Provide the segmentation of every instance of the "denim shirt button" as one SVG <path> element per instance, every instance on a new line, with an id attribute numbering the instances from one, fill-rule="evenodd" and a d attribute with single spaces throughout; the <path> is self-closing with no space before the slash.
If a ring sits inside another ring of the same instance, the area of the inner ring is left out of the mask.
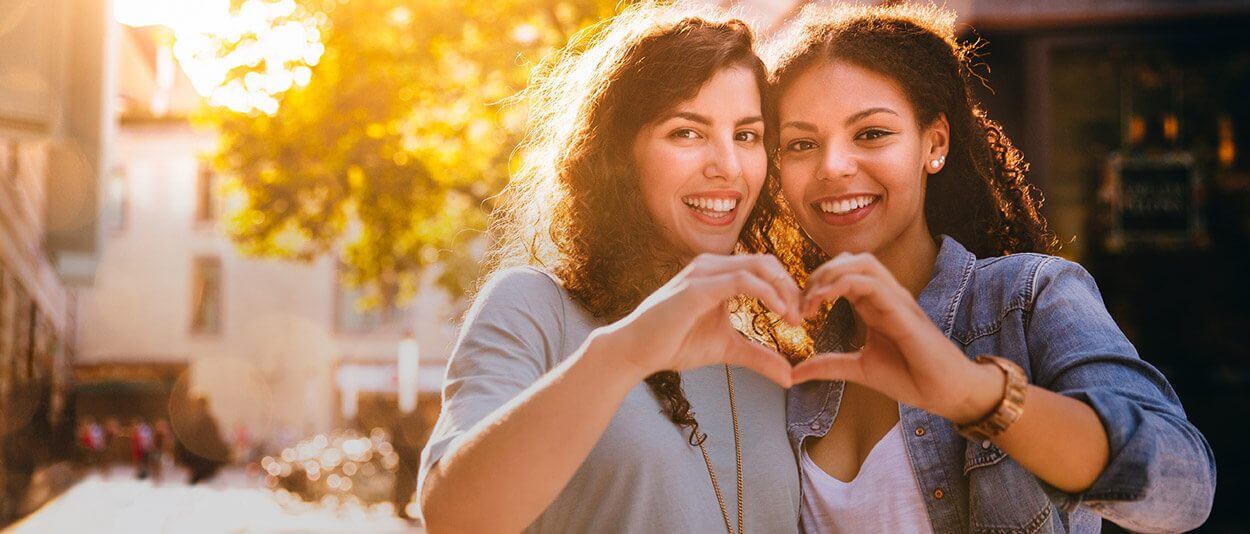
<path id="1" fill-rule="evenodd" d="M 918 437 L 923 437 L 926 433 L 925 429 L 922 427 L 917 427 L 915 430 L 915 435 Z"/>
<path id="2" fill-rule="evenodd" d="M 814 431 L 820 430 L 820 426 L 821 426 L 819 422 L 813 421 L 810 425 L 810 429 Z"/>
<path id="3" fill-rule="evenodd" d="M 981 448 L 984 449 L 988 449 L 991 444 L 991 440 L 983 440 L 981 443 Z"/>
<path id="4" fill-rule="evenodd" d="M 941 488 L 937 488 L 933 493 L 934 498 L 938 500 L 940 500 L 944 497 L 944 493 L 942 489 Z"/>

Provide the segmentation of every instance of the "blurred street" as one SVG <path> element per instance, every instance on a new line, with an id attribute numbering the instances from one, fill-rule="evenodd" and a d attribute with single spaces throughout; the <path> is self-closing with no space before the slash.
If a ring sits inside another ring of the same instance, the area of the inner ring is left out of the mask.
<path id="1" fill-rule="evenodd" d="M 117 465 L 104 476 L 94 473 L 5 532 L 17 533 L 84 532 L 109 533 L 217 533 L 226 532 L 249 533 L 290 532 L 328 533 L 340 532 L 420 533 L 425 531 L 395 517 L 387 505 L 370 509 L 347 505 L 341 507 L 304 503 L 284 493 L 267 491 L 258 477 L 250 476 L 240 468 L 228 468 L 207 482 L 194 486 L 186 484 L 182 471 L 174 471 L 161 483 L 135 479 L 131 467 Z"/>

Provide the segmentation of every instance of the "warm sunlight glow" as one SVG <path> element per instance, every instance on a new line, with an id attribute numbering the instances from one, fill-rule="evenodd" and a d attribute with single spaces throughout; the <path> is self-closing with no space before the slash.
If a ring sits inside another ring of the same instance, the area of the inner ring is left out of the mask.
<path id="1" fill-rule="evenodd" d="M 295 86 L 304 86 L 312 79 L 311 67 L 316 65 L 324 51 L 314 17 L 292 17 L 298 8 L 292 0 L 271 1 L 246 0 L 235 13 L 230 11 L 229 0 L 117 0 L 113 16 L 118 23 L 134 26 L 159 25 L 169 27 L 175 34 L 174 55 L 198 93 L 206 98 L 211 105 L 225 107 L 238 112 L 260 111 L 269 114 L 277 112 L 280 94 Z M 236 67 L 261 65 L 263 61 L 264 69 L 239 78 L 228 79 L 228 73 Z M 220 45 L 249 35 L 255 38 L 228 52 Z"/>

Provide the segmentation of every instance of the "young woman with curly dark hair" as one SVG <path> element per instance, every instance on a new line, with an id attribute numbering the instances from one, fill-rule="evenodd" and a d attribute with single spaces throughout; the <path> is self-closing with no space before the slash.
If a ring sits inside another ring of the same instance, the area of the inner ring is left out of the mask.
<path id="1" fill-rule="evenodd" d="M 1004 133 L 972 99 L 972 50 L 954 38 L 954 14 L 934 7 L 895 7 L 807 11 L 802 31 L 784 41 L 771 81 L 778 116 L 778 182 L 788 209 L 758 219 L 748 233 L 762 252 L 775 252 L 805 285 L 804 309 L 817 353 L 795 367 L 789 407 L 789 430 L 801 467 L 803 529 L 810 532 L 1098 532 L 1101 516 L 1135 531 L 1178 532 L 1199 526 L 1210 511 L 1215 479 L 1213 456 L 1204 438 L 1189 422 L 1166 378 L 1140 357 L 1105 309 L 1093 279 L 1078 264 L 1049 255 L 1057 246 L 1039 210 L 1041 198 L 1024 180 L 1026 166 Z"/>
<path id="2" fill-rule="evenodd" d="M 691 16 L 677 8 L 649 4 L 633 7 L 575 42 L 527 89 L 532 116 L 522 161 L 494 214 L 490 277 L 477 293 L 449 362 L 439 422 L 422 456 L 419 496 L 430 532 L 633 532 L 796 531 L 798 522 L 798 476 L 785 431 L 785 388 L 792 370 L 783 356 L 736 333 L 728 303 L 748 294 L 797 324 L 801 293 L 785 268 L 771 255 L 732 255 L 766 178 L 768 162 L 762 101 L 768 80 L 749 29 L 740 21 Z"/>

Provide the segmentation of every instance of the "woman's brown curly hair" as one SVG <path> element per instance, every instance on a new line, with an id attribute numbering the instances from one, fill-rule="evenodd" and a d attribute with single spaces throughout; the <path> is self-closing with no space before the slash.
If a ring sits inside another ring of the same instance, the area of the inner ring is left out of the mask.
<path id="1" fill-rule="evenodd" d="M 527 137 L 519 149 L 521 160 L 492 215 L 491 230 L 493 242 L 487 256 L 487 274 L 516 265 L 535 265 L 555 274 L 572 297 L 605 323 L 624 317 L 683 267 L 643 204 L 638 176 L 631 157 L 633 140 L 643 127 L 677 105 L 696 96 L 702 86 L 724 68 L 743 67 L 755 73 L 761 98 L 767 88 L 767 71 L 755 51 L 752 31 L 741 21 L 725 19 L 705 7 L 677 6 L 648 3 L 629 7 L 623 13 L 575 37 L 572 43 L 545 65 L 523 93 L 531 112 Z M 703 441 L 677 372 L 664 370 L 645 379 L 670 420 L 689 430 L 692 445 Z M 772 199 L 759 209 L 770 209 Z"/>
<path id="2" fill-rule="evenodd" d="M 1025 180 L 1027 165 L 999 124 L 989 118 L 973 98 L 972 83 L 986 81 L 973 69 L 978 43 L 961 44 L 954 33 L 955 13 L 933 6 L 897 4 L 889 6 L 813 8 L 802 13 L 796 35 L 778 39 L 768 106 L 775 111 L 779 97 L 796 78 L 817 63 L 842 61 L 880 73 L 896 80 L 915 110 L 920 127 L 927 126 L 944 113 L 950 126 L 950 150 L 944 167 L 926 182 L 925 215 L 932 235 L 948 234 L 980 258 L 1020 252 L 1055 252 L 1059 245 L 1041 213 L 1042 195 Z M 757 217 L 744 239 L 751 251 L 776 254 L 803 285 L 808 274 L 829 259 L 800 229 L 791 213 L 784 209 Z M 844 299 L 836 307 L 806 324 L 820 350 L 847 350 L 853 311 Z M 756 334 L 772 334 L 777 325 L 766 314 L 756 313 L 752 322 Z M 813 344 L 790 340 L 781 346 L 797 358 L 811 351 Z M 768 191 L 779 195 L 775 157 Z"/>

